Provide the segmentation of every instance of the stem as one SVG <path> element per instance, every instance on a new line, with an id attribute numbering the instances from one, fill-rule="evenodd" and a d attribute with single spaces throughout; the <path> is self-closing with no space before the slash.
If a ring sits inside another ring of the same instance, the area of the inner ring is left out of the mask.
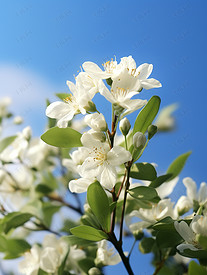
<path id="1" fill-rule="evenodd" d="M 167 259 L 171 250 L 170 248 L 166 253 L 164 257 L 163 255 L 163 259 L 156 265 L 156 268 L 153 274 L 153 275 L 157 275 L 165 263 L 165 262 Z"/>
<path id="2" fill-rule="evenodd" d="M 129 258 L 125 256 L 124 252 L 123 251 L 122 247 L 119 242 L 118 242 L 114 233 L 113 233 L 109 235 L 109 239 L 116 249 L 120 256 L 127 271 L 129 275 L 134 275 L 134 274 L 131 267 L 129 262 Z"/>
<path id="3" fill-rule="evenodd" d="M 126 135 L 124 136 L 125 140 L 125 144 L 126 150 L 128 150 L 127 141 Z"/>
<path id="4" fill-rule="evenodd" d="M 80 207 L 76 207 L 70 204 L 65 202 L 60 196 L 52 195 L 48 195 L 47 197 L 51 200 L 57 201 L 61 203 L 65 206 L 77 212 L 81 215 L 83 215 L 83 212 L 81 208 Z"/>
<path id="5" fill-rule="evenodd" d="M 131 249 L 129 253 L 128 258 L 130 258 L 132 252 L 137 240 L 135 239 L 132 245 Z"/>
<path id="6" fill-rule="evenodd" d="M 112 213 L 111 220 L 111 225 L 110 232 L 112 233 L 114 230 L 115 224 L 116 210 L 116 205 Z M 116 202 L 117 200 L 115 190 L 115 188 L 113 188 L 112 191 L 112 196 L 113 202 Z"/>
<path id="7" fill-rule="evenodd" d="M 117 201 L 119 197 L 123 187 L 126 177 L 126 170 L 124 176 L 124 177 L 120 187 L 117 194 Z"/>
<path id="8" fill-rule="evenodd" d="M 127 195 L 127 191 L 129 187 L 129 180 L 130 170 L 131 166 L 128 166 L 127 169 L 127 177 L 125 185 L 125 191 L 123 205 L 120 224 L 120 229 L 119 244 L 122 244 L 123 228 L 124 216 L 126 204 Z"/>

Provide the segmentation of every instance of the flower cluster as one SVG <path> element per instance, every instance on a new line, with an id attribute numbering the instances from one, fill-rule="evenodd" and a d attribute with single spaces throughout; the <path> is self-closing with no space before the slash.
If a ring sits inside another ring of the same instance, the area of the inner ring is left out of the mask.
<path id="1" fill-rule="evenodd" d="M 16 134 L 0 140 L 0 225 L 1 237 L 0 250 L 6 259 L 23 257 L 19 264 L 19 272 L 26 275 L 55 274 L 85 274 L 94 275 L 103 274 L 106 265 L 115 265 L 122 261 L 128 274 L 134 274 L 130 261 L 130 257 L 136 242 L 139 242 L 139 250 L 143 253 L 152 253 L 156 275 L 163 268 L 163 274 L 186 273 L 188 261 L 184 257 L 197 259 L 206 267 L 207 257 L 207 185 L 203 181 L 198 190 L 195 182 L 189 177 L 183 179 L 183 183 L 186 188 L 186 195 L 180 197 L 176 203 L 171 200 L 171 194 L 179 181 L 179 175 L 191 152 L 180 155 L 171 163 L 165 174 L 159 174 L 157 164 L 144 161 L 144 153 L 154 136 L 158 136 L 162 132 L 174 129 L 175 122 L 172 114 L 177 107 L 176 103 L 166 107 L 158 114 L 161 99 L 157 96 L 152 96 L 149 101 L 140 99 L 139 94 L 145 90 L 162 87 L 158 80 L 149 77 L 152 72 L 153 66 L 147 63 L 137 66 L 132 56 L 122 57 L 119 63 L 114 59 L 103 64 L 103 69 L 93 62 L 83 62 L 81 71 L 75 78 L 75 83 L 67 81 L 70 93 L 58 93 L 59 102 L 47 103 L 46 114 L 48 118 L 47 128 L 41 139 L 33 137 L 31 127 L 24 127 Z M 13 119 L 13 125 L 23 123 L 23 119 L 17 116 L 13 118 L 13 114 L 9 111 L 10 99 L 5 98 L 0 101 L 0 128 L 2 133 L 6 120 Z M 100 112 L 95 103 L 95 96 L 111 104 L 111 123 L 105 114 Z M 130 251 L 124 252 L 123 247 L 124 237 L 131 236 L 134 240 Z M 137 111 L 137 116 L 134 122 L 128 120 L 127 115 Z M 204 268 L 193 262 L 193 269 L 199 274 Z M 87 200 L 83 207 L 83 196 L 79 197 L 79 193 L 86 193 Z M 30 233 L 32 232 L 35 240 L 31 245 Z M 41 231 L 49 232 L 42 238 Z M 192 270 L 190 262 L 189 270 Z"/>

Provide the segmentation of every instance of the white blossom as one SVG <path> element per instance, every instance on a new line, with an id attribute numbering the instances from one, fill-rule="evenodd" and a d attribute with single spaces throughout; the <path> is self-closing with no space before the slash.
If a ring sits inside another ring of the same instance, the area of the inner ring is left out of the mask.
<path id="1" fill-rule="evenodd" d="M 95 131 L 106 131 L 107 129 L 107 123 L 106 123 L 104 115 L 100 113 L 101 114 L 95 113 L 93 114 L 86 115 L 84 119 L 86 124 L 90 127 Z"/>
<path id="2" fill-rule="evenodd" d="M 149 227 L 149 226 L 154 224 L 158 221 L 168 216 L 175 218 L 175 213 L 173 208 L 173 204 L 175 204 L 169 200 L 171 199 L 164 199 L 160 201 L 159 200 L 158 204 L 153 204 L 152 208 L 151 209 L 147 209 L 141 208 L 139 210 L 135 210 L 131 212 L 130 217 L 136 217 L 140 219 L 141 219 L 141 221 L 134 223 L 130 224 L 129 227 L 132 232 L 142 230 L 145 228 Z"/>
<path id="3" fill-rule="evenodd" d="M 175 228 L 182 238 L 184 239 L 185 243 L 178 245 L 177 248 L 181 253 L 186 249 L 189 249 L 195 251 L 201 249 L 200 244 L 199 245 L 196 239 L 197 234 L 198 235 L 207 236 L 207 216 L 195 215 L 189 227 L 188 224 L 184 221 L 179 222 L 175 221 L 174 224 Z"/>
<path id="4" fill-rule="evenodd" d="M 95 262 L 98 266 L 98 264 L 107 265 L 114 265 L 118 264 L 121 260 L 120 256 L 115 251 L 113 247 L 112 248 L 108 248 L 107 245 L 107 241 L 105 240 L 103 240 L 98 243 L 98 247 L 96 257 Z"/>
<path id="5" fill-rule="evenodd" d="M 93 138 L 93 136 L 89 133 L 84 133 L 82 137 L 81 136 L 81 141 L 84 147 L 88 149 L 88 156 L 85 160 L 81 166 L 81 173 L 82 177 L 86 177 L 87 178 L 92 177 L 92 178 L 96 177 L 104 187 L 109 189 L 113 188 L 116 182 L 116 175 L 117 177 L 116 167 L 132 159 L 131 154 L 126 150 L 122 147 L 118 146 L 113 146 L 112 150 L 107 142 L 101 142 Z"/>
<path id="6" fill-rule="evenodd" d="M 38 245 L 34 244 L 30 251 L 25 253 L 24 259 L 19 263 L 19 269 L 20 273 L 27 275 L 37 275 L 40 265 L 40 259 L 41 249 Z"/>
<path id="7" fill-rule="evenodd" d="M 57 126 L 61 128 L 66 128 L 67 126 L 68 121 L 70 121 L 74 116 L 75 115 L 80 113 L 85 114 L 86 114 L 86 109 L 89 105 L 93 96 L 88 93 L 84 90 L 84 88 L 80 84 L 76 82 L 76 86 L 73 82 L 67 81 L 67 84 L 71 92 L 64 100 L 64 102 L 57 101 L 52 103 L 48 106 L 46 110 L 46 114 L 48 117 L 57 119 Z"/>

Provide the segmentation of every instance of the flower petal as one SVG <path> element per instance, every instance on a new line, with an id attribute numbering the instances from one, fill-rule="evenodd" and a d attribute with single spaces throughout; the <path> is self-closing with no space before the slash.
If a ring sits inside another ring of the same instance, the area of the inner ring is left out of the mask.
<path id="1" fill-rule="evenodd" d="M 46 115 L 51 118 L 60 119 L 64 116 L 68 114 L 69 111 L 70 113 L 71 108 L 69 104 L 64 102 L 57 101 L 52 103 L 46 108 Z"/>
<path id="2" fill-rule="evenodd" d="M 86 192 L 88 187 L 93 181 L 94 180 L 83 178 L 82 178 L 75 180 L 71 180 L 69 183 L 69 190 L 73 193 L 81 193 Z"/>
<path id="3" fill-rule="evenodd" d="M 138 73 L 138 78 L 141 80 L 148 78 L 150 74 L 151 74 L 153 69 L 153 65 L 151 64 L 145 63 L 141 65 L 137 68 L 136 73 L 137 75 Z"/>
<path id="4" fill-rule="evenodd" d="M 148 90 L 149 89 L 162 87 L 161 83 L 157 80 L 153 78 L 148 79 L 140 80 L 141 85 L 144 89 Z"/>
<path id="5" fill-rule="evenodd" d="M 112 167 L 109 165 L 105 164 L 102 172 L 100 177 L 100 181 L 101 185 L 102 185 L 106 188 L 108 189 L 112 189 L 114 186 L 116 182 L 116 170 Z"/>
<path id="6" fill-rule="evenodd" d="M 129 151 L 128 151 L 124 148 L 120 146 L 115 146 L 108 152 L 107 157 L 107 159 L 110 164 L 110 165 L 115 166 L 120 165 L 126 162 L 131 161 L 132 157 Z"/>

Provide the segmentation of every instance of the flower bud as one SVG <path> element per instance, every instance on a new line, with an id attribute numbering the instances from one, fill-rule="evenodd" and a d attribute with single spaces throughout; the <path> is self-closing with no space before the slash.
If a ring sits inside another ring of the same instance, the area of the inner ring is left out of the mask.
<path id="1" fill-rule="evenodd" d="M 93 267 L 89 269 L 88 274 L 91 275 L 100 275 L 101 274 L 100 270 L 96 267 Z"/>
<path id="2" fill-rule="evenodd" d="M 117 104 L 113 104 L 114 109 L 115 113 L 117 116 L 121 114 L 124 110 L 125 109 L 121 106 Z"/>
<path id="3" fill-rule="evenodd" d="M 84 107 L 85 110 L 89 112 L 95 112 L 96 110 L 96 106 L 92 101 L 88 101 L 87 105 L 85 106 Z"/>
<path id="4" fill-rule="evenodd" d="M 14 118 L 13 123 L 18 125 L 23 123 L 23 118 L 21 116 L 17 116 L 15 117 Z"/>
<path id="5" fill-rule="evenodd" d="M 156 134 L 157 130 L 157 126 L 153 125 L 150 125 L 148 128 L 148 138 L 149 140 Z"/>
<path id="6" fill-rule="evenodd" d="M 131 127 L 129 120 L 125 117 L 126 118 L 124 118 L 120 121 L 119 128 L 123 135 L 126 136 L 128 133 Z"/>
<path id="7" fill-rule="evenodd" d="M 25 139 L 30 140 L 32 133 L 31 127 L 29 126 L 28 126 L 24 128 L 22 132 Z"/>
<path id="8" fill-rule="evenodd" d="M 142 149 L 144 146 L 146 142 L 146 138 L 144 134 L 141 132 L 136 132 L 133 137 L 133 143 L 134 147 L 138 149 Z"/>
<path id="9" fill-rule="evenodd" d="M 181 216 L 186 213 L 191 209 L 191 205 L 192 206 L 190 201 L 189 198 L 185 197 L 186 196 L 181 196 L 178 201 L 175 207 L 175 209 L 176 209 L 179 216 Z"/>
<path id="10" fill-rule="evenodd" d="M 93 113 L 95 114 L 92 114 L 86 115 L 84 119 L 85 123 L 95 131 L 106 131 L 108 127 L 103 114 Z"/>
<path id="11" fill-rule="evenodd" d="M 106 141 L 106 137 L 104 133 L 103 132 L 99 132 L 93 131 L 95 132 L 90 132 L 91 136 L 95 139 L 101 142 L 105 142 Z"/>
<path id="12" fill-rule="evenodd" d="M 134 233 L 133 231 L 134 238 L 137 240 L 141 240 L 144 236 L 144 235 L 143 231 L 135 231 Z"/>

